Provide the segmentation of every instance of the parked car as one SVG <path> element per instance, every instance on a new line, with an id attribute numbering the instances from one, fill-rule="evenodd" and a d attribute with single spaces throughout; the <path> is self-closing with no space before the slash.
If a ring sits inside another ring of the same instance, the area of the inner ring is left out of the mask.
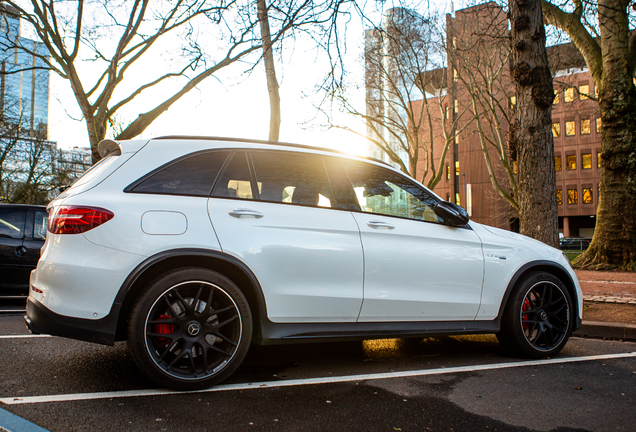
<path id="1" fill-rule="evenodd" d="M 29 276 L 32 270 L 35 269 L 40 255 L 40 249 L 43 245 L 46 237 L 48 214 L 45 206 L 12 204 L 0 204 L 0 297 L 7 298 L 27 298 L 29 290 Z"/>
<path id="2" fill-rule="evenodd" d="M 470 221 L 465 210 L 436 196 L 421 184 L 381 162 L 308 146 L 217 138 L 164 137 L 148 140 L 100 142 L 99 151 L 103 159 L 49 205 L 49 235 L 36 271 L 32 272 L 26 319 L 29 330 L 106 344 L 127 340 L 137 364 L 147 376 L 162 386 L 185 390 L 205 388 L 226 379 L 241 363 L 251 343 L 268 344 L 454 334 L 495 333 L 503 345 L 519 355 L 536 358 L 557 354 L 581 322 L 582 300 L 578 279 L 561 251 L 527 237 Z"/>
<path id="3" fill-rule="evenodd" d="M 560 239 L 560 246 L 561 250 L 581 250 L 579 251 L 587 250 L 591 242 L 592 238 L 584 238 L 568 237 Z"/>

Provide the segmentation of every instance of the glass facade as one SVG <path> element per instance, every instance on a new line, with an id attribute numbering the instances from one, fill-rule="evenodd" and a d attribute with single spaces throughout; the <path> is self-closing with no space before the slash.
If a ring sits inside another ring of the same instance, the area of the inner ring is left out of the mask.
<path id="1" fill-rule="evenodd" d="M 41 139 L 48 139 L 48 126 L 49 73 L 46 62 L 38 56 L 48 58 L 48 52 L 44 44 L 20 36 L 20 24 L 18 20 L 6 14 L 0 8 L 0 59 L 2 70 L 5 74 L 0 75 L 0 112 L 4 120 L 20 124 L 20 129 L 32 137 L 36 136 Z"/>

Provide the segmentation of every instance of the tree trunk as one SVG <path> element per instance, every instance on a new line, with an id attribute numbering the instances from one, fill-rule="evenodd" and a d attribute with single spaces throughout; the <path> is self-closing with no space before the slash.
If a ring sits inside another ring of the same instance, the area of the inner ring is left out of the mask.
<path id="1" fill-rule="evenodd" d="M 554 96 L 552 79 L 548 64 L 544 26 L 540 0 L 510 0 L 511 41 L 513 49 L 513 67 L 512 76 L 515 83 L 517 108 L 515 111 L 514 132 L 511 136 L 511 148 L 517 149 L 518 173 L 518 197 L 521 233 L 553 246 L 558 246 L 558 213 L 556 199 L 556 175 L 554 167 L 554 156 L 553 139 L 550 127 L 552 123 L 551 108 Z"/>
<path id="2" fill-rule="evenodd" d="M 599 1 L 599 20 L 602 44 L 602 75 L 599 87 L 599 106 L 602 120 L 601 139 L 601 175 L 595 234 L 588 250 L 575 261 L 576 265 L 584 268 L 607 269 L 618 267 L 632 271 L 636 270 L 636 92 L 632 81 L 633 74 L 630 67 L 629 30 L 626 10 L 630 2 L 615 0 Z"/>
<path id="3" fill-rule="evenodd" d="M 276 77 L 268 15 L 268 10 L 264 0 L 257 0 L 258 10 L 258 17 L 261 31 L 261 35 L 263 54 L 263 58 L 265 67 L 267 84 L 270 102 L 270 122 L 269 141 L 278 141 L 281 121 L 280 102 L 279 88 Z"/>

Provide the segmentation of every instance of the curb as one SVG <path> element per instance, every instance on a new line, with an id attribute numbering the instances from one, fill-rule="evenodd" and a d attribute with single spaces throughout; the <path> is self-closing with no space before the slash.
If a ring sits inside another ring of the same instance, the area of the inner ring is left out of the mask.
<path id="1" fill-rule="evenodd" d="M 590 321 L 583 321 L 581 327 L 577 331 L 573 332 L 573 336 L 597 338 L 604 338 L 636 341 L 636 325 L 631 324 Z"/>

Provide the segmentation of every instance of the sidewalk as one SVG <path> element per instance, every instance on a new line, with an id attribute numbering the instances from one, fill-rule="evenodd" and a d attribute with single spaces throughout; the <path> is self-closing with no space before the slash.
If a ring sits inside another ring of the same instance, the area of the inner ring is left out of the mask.
<path id="1" fill-rule="evenodd" d="M 630 340 L 636 340 L 636 273 L 622 272 L 608 272 L 576 270 L 583 294 L 584 305 L 583 316 L 583 326 L 573 335 Z"/>

